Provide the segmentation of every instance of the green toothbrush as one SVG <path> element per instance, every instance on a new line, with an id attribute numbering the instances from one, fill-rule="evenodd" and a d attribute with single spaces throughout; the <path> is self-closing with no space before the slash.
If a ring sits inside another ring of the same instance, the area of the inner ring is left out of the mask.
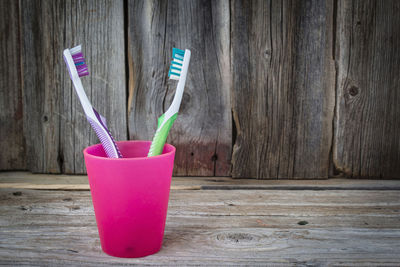
<path id="1" fill-rule="evenodd" d="M 148 155 L 148 157 L 160 155 L 162 152 L 169 132 L 173 124 L 177 117 L 183 94 L 191 53 L 189 49 L 183 50 L 173 48 L 173 58 L 168 75 L 170 79 L 178 80 L 178 83 L 175 95 L 172 103 L 168 109 L 163 115 L 158 118 L 158 123 L 157 130 L 154 136 Z"/>

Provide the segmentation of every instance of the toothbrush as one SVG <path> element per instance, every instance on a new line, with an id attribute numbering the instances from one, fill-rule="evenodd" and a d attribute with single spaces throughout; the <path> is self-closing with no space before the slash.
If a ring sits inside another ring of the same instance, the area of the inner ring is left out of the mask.
<path id="1" fill-rule="evenodd" d="M 174 98 L 172 103 L 166 112 L 158 118 L 158 126 L 151 145 L 148 155 L 148 157 L 159 155 L 161 154 L 163 149 L 169 132 L 173 124 L 177 117 L 183 94 L 191 53 L 189 49 L 183 50 L 173 48 L 173 58 L 168 75 L 170 79 L 178 80 L 178 83 Z"/>
<path id="2" fill-rule="evenodd" d="M 65 49 L 63 53 L 64 59 L 67 65 L 68 70 L 78 96 L 87 118 L 87 119 L 96 133 L 99 139 L 103 146 L 104 150 L 109 158 L 123 158 L 110 132 L 107 127 L 105 118 L 98 113 L 92 106 L 85 93 L 83 86 L 81 82 L 80 77 L 89 75 L 88 68 L 85 62 L 83 55 L 81 51 L 81 44 L 71 49 Z"/>

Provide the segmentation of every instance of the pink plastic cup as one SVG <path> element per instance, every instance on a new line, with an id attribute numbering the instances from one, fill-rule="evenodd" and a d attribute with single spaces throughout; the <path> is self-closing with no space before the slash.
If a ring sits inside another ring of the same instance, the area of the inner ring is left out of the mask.
<path id="1" fill-rule="evenodd" d="M 112 256 L 128 258 L 142 257 L 156 253 L 161 249 L 164 232 L 175 152 L 175 146 L 166 144 L 161 155 L 147 158 L 151 141 L 123 141 L 117 143 L 124 158 L 117 159 L 107 158 L 102 146 L 99 144 L 88 147 L 83 151 L 86 165 L 94 208 L 101 244 L 103 251 Z"/>

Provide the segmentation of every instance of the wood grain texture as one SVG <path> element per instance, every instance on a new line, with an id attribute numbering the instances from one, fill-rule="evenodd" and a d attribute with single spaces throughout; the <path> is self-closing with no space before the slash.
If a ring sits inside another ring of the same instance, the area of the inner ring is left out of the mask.
<path id="1" fill-rule="evenodd" d="M 400 65 L 400 16 L 400 1 L 338 1 L 337 58 L 338 62 L 336 123 L 334 145 L 334 163 L 337 170 L 350 177 L 371 178 L 400 178 L 400 172 L 400 115 L 400 81 L 399 77 Z"/>
<path id="2" fill-rule="evenodd" d="M 177 147 L 174 171 L 174 175 L 226 176 L 230 173 L 231 139 L 230 84 L 229 37 L 230 33 L 229 24 L 229 1 L 163 1 L 154 0 L 150 1 L 129 1 L 129 60 L 130 74 L 128 107 L 129 111 L 129 127 L 130 139 L 152 139 L 157 125 L 157 118 L 167 110 L 174 96 L 177 81 L 169 81 L 167 76 L 172 54 L 172 47 L 191 49 L 192 55 L 184 95 L 178 117 L 172 128 L 167 141 Z"/>
<path id="3" fill-rule="evenodd" d="M 0 170 L 26 169 L 43 173 L 85 173 L 82 148 L 99 142 L 86 120 L 62 59 L 62 49 L 82 43 L 91 75 L 82 79 L 89 98 L 96 109 L 106 117 L 115 139 L 152 139 L 158 117 L 168 108 L 175 91 L 176 82 L 167 79 L 172 47 L 192 49 L 192 59 L 181 110 L 167 141 L 177 147 L 174 176 L 230 176 L 244 178 L 324 178 L 335 176 L 365 178 L 400 178 L 400 116 L 399 104 L 400 22 L 398 1 L 354 0 L 261 1 L 195 0 L 191 1 L 131 0 L 72 1 L 28 0 L 15 1 L 5 0 L 0 2 L 1 27 L 0 54 L 8 61 L 0 67 L 0 147 L 7 147 L 0 155 Z M 128 68 L 129 88 L 125 87 Z"/>
<path id="4" fill-rule="evenodd" d="M 79 44 L 83 44 L 83 52 L 89 68 L 90 76 L 82 78 L 85 90 L 93 106 L 104 116 L 108 119 L 108 125 L 116 140 L 126 139 L 126 93 L 123 12 L 123 1 L 117 1 L 49 1 L 45 0 L 37 1 L 23 0 L 22 5 L 22 43 L 24 102 L 24 108 L 25 134 L 27 142 L 27 152 L 28 168 L 33 172 L 56 173 L 62 172 L 69 173 L 84 173 L 85 169 L 82 150 L 87 146 L 99 142 L 87 121 L 78 98 L 74 90 L 61 54 L 65 48 L 72 47 Z"/>
<path id="5" fill-rule="evenodd" d="M 400 190 L 400 180 L 383 180 L 339 179 L 315 180 L 270 180 L 248 179 L 242 179 L 226 177 L 172 177 L 171 190 L 300 190 L 316 190 L 320 191 L 324 190 L 328 191 L 335 190 Z M 0 172 L 0 188 L 31 189 L 64 190 L 89 190 L 88 177 L 84 175 L 37 174 L 33 174 L 26 172 Z"/>
<path id="6" fill-rule="evenodd" d="M 101 252 L 90 192 L 45 191 L 25 190 L 16 191 L 0 189 L 0 263 L 11 265 L 73 265 L 88 266 L 111 265 L 209 265 L 217 266 L 230 265 L 275 265 L 279 266 L 298 265 L 324 266 L 339 265 L 351 266 L 370 265 L 396 265 L 399 261 L 400 220 L 398 191 L 301 191 L 232 191 L 192 191 L 180 190 L 171 192 L 163 246 L 161 252 L 148 257 L 136 259 L 125 259 L 110 257 Z M 307 225 L 300 225 L 299 221 L 306 221 Z"/>
<path id="7" fill-rule="evenodd" d="M 334 104 L 334 87 L 325 81 L 332 79 L 331 32 L 329 31 L 332 13 L 332 1 L 319 0 L 315 1 L 231 1 L 232 53 L 231 57 L 233 73 L 232 95 L 233 115 L 237 134 L 232 157 L 233 170 L 231 174 L 235 177 L 270 178 L 299 178 L 304 177 L 323 178 L 328 176 L 329 154 L 332 136 L 332 123 Z"/>
<path id="8" fill-rule="evenodd" d="M 10 170 L 25 169 L 25 140 L 23 134 L 23 112 L 22 99 L 21 76 L 20 47 L 20 39 L 19 2 L 12 0 L 0 1 L 0 55 L 3 60 L 0 66 L 0 146 L 2 150 L 0 154 L 0 170 Z"/>

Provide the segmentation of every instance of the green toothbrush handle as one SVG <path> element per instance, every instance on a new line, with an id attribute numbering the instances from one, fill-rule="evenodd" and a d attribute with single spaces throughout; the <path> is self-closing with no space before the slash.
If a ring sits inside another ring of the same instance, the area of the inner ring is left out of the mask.
<path id="1" fill-rule="evenodd" d="M 171 117 L 164 123 L 165 115 L 166 114 L 164 114 L 158 118 L 158 125 L 157 130 L 152 142 L 149 153 L 148 152 L 148 157 L 160 155 L 162 153 L 167 137 L 172 126 L 177 117 L 177 113 L 176 113 Z"/>

